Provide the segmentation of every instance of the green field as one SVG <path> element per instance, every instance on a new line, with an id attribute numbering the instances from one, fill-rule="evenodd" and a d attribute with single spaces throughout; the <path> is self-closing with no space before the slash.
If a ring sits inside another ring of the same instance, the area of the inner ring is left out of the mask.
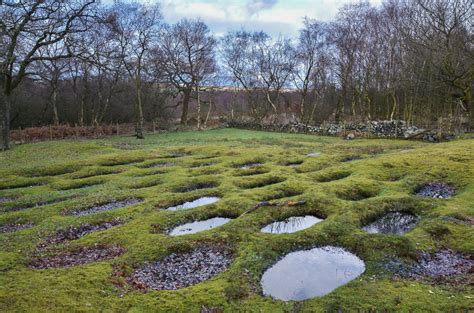
<path id="1" fill-rule="evenodd" d="M 467 284 L 444 284 L 426 280 L 395 278 L 381 266 L 390 260 L 414 261 L 420 251 L 449 248 L 467 255 L 474 255 L 474 227 L 458 221 L 472 220 L 474 213 L 474 139 L 461 139 L 447 143 L 431 144 L 411 141 L 380 139 L 361 139 L 347 141 L 340 138 L 220 129 L 198 132 L 185 132 L 149 135 L 143 140 L 121 137 L 96 140 L 56 141 L 22 145 L 0 154 L 0 197 L 11 199 L 0 203 L 0 225 L 31 223 L 31 228 L 0 234 L 0 311 L 67 311 L 198 312 L 203 308 L 222 309 L 226 312 L 308 312 L 369 310 L 414 312 L 423 311 L 460 311 L 474 308 L 473 288 Z M 262 295 L 260 280 L 264 271 L 288 252 L 324 245 L 340 246 L 357 255 L 365 262 L 366 270 L 360 277 L 325 296 L 302 301 L 283 302 Z M 173 252 L 186 251 L 204 243 L 226 245 L 233 251 L 234 261 L 227 270 L 211 279 L 183 289 L 162 291 L 138 290 L 127 283 L 127 276 L 144 263 L 158 260 Z M 34 269 L 28 266 L 32 259 L 85 247 L 119 245 L 126 251 L 116 258 L 66 268 Z M 394 208 L 408 210 L 420 216 L 422 221 L 405 235 L 368 234 L 360 228 L 368 219 Z M 84 236 L 79 239 L 52 246 L 49 250 L 38 252 L 37 246 L 46 238 L 67 227 L 115 219 L 125 221 L 122 225 Z M 297 233 L 276 235 L 261 233 L 259 228 L 275 220 L 301 214 L 312 214 L 326 218 L 323 222 Z M 223 215 L 235 219 L 219 228 L 190 235 L 171 237 L 165 231 L 182 223 Z M 456 187 L 457 194 L 449 199 L 422 198 L 413 194 L 416 189 L 427 182 L 443 182 Z M 75 216 L 72 212 L 98 204 L 131 198 L 144 200 L 135 205 L 84 216 Z M 212 194 L 223 198 L 216 203 L 189 210 L 171 212 L 162 209 L 185 201 Z M 304 205 L 262 206 L 247 214 L 239 216 L 262 201 L 306 201 Z M 214 187 L 185 192 L 179 190 L 200 183 L 212 183 Z M 237 166 L 248 163 L 263 163 L 253 169 L 241 169 Z M 177 163 L 168 167 L 149 167 L 157 163 Z M 307 157 L 311 152 L 320 152 L 321 156 Z M 302 163 L 292 168 L 289 163 Z"/>

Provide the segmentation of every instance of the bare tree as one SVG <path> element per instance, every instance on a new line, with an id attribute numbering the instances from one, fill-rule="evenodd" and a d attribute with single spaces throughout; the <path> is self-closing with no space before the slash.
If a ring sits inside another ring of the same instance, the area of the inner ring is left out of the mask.
<path id="1" fill-rule="evenodd" d="M 317 102 L 316 97 L 321 99 L 324 89 L 329 65 L 328 41 L 327 37 L 328 33 L 328 25 L 314 20 L 305 19 L 303 29 L 301 29 L 298 43 L 295 52 L 295 65 L 292 72 L 292 80 L 294 85 L 298 90 L 300 94 L 300 119 L 303 120 L 305 115 L 308 116 L 307 121 L 311 120 L 315 110 Z M 311 95 L 313 95 L 313 104 L 312 108 L 307 108 L 306 105 Z"/>
<path id="2" fill-rule="evenodd" d="M 132 80 L 135 91 L 134 117 L 135 121 L 135 136 L 140 139 L 144 138 L 143 131 L 144 116 L 143 115 L 143 86 L 147 72 L 147 63 L 150 59 L 150 51 L 154 42 L 156 41 L 162 24 L 162 18 L 159 5 L 149 5 L 136 2 L 128 3 L 117 1 L 112 9 L 112 16 L 111 26 L 114 34 L 117 47 L 120 51 L 120 57 L 123 65 L 130 79 Z"/>
<path id="3" fill-rule="evenodd" d="M 215 55 L 216 40 L 215 40 L 206 24 L 199 20 L 191 20 L 185 19 L 173 25 L 165 27 L 159 41 L 155 51 L 155 61 L 157 66 L 164 75 L 167 82 L 173 85 L 183 96 L 182 105 L 181 124 L 187 125 L 189 104 L 194 89 L 198 105 L 198 111 L 200 110 L 199 93 L 199 87 L 214 76 L 217 69 Z M 198 115 L 198 124 L 200 124 L 200 118 Z"/>
<path id="4" fill-rule="evenodd" d="M 18 1 L 5 0 L 0 3 L 0 83 L 1 87 L 0 100 L 0 112 L 1 126 L 0 147 L 5 150 L 10 148 L 9 138 L 10 120 L 10 112 L 13 92 L 27 76 L 33 74 L 29 71 L 31 64 L 37 61 L 66 58 L 71 57 L 74 53 L 70 45 L 69 35 L 86 30 L 91 22 L 89 18 L 95 0 L 81 0 L 63 1 L 59 0 L 41 1 L 28 1 L 24 0 Z M 53 56 L 39 55 L 40 48 L 61 43 L 68 47 L 67 53 Z"/>

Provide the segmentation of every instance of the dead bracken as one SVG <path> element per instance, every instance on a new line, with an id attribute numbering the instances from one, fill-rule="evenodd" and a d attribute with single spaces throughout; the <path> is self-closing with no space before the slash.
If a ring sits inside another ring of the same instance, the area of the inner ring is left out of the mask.
<path id="1" fill-rule="evenodd" d="M 166 162 L 164 163 L 156 163 L 150 164 L 143 166 L 140 167 L 142 168 L 161 168 L 170 167 L 176 165 L 176 163 L 174 162 Z"/>
<path id="2" fill-rule="evenodd" d="M 119 256 L 125 252 L 125 249 L 116 245 L 111 246 L 91 247 L 82 247 L 74 251 L 70 251 L 65 253 L 52 256 L 42 257 L 38 257 L 32 260 L 29 264 L 29 268 L 40 269 L 57 268 L 74 266 L 91 263 L 97 261 L 111 259 Z"/>
<path id="3" fill-rule="evenodd" d="M 100 205 L 91 207 L 84 209 L 75 211 L 71 214 L 78 216 L 81 216 L 93 214 L 101 212 L 106 211 L 117 209 L 136 204 L 142 201 L 143 200 L 137 199 L 128 199 L 120 201 L 115 201 Z"/>
<path id="4" fill-rule="evenodd" d="M 202 282 L 211 278 L 226 270 L 232 261 L 232 254 L 228 249 L 218 246 L 203 246 L 189 252 L 181 253 L 173 253 L 161 260 L 145 265 L 141 268 L 136 270 L 130 278 L 130 283 L 140 289 L 173 290 L 182 288 Z"/>

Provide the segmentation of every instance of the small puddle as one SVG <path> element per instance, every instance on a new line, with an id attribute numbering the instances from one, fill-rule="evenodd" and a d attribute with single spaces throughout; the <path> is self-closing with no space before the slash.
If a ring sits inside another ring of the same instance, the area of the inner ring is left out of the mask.
<path id="1" fill-rule="evenodd" d="M 194 208 L 214 203 L 220 200 L 220 199 L 221 198 L 212 196 L 210 197 L 202 197 L 192 201 L 185 202 L 176 206 L 173 206 L 166 209 L 166 210 L 170 211 L 185 210 Z"/>
<path id="2" fill-rule="evenodd" d="M 315 153 L 310 153 L 305 156 L 312 157 L 319 156 L 322 154 L 319 152 L 313 152 Z"/>
<path id="3" fill-rule="evenodd" d="M 192 222 L 181 225 L 174 228 L 168 234 L 172 236 L 177 236 L 196 233 L 212 229 L 223 225 L 233 220 L 229 218 L 215 217 L 213 218 L 201 221 Z"/>
<path id="4" fill-rule="evenodd" d="M 356 278 L 365 271 L 365 263 L 355 255 L 339 247 L 325 246 L 325 247 L 293 252 L 288 254 L 265 272 L 262 278 L 261 283 L 264 295 L 285 301 L 294 300 L 302 300 L 325 295 Z"/>
<path id="5" fill-rule="evenodd" d="M 283 221 L 273 223 L 266 226 L 261 229 L 261 232 L 268 233 L 278 234 L 287 233 L 292 233 L 303 230 L 312 226 L 324 220 L 308 215 L 306 216 L 296 216 L 288 218 Z"/>
<path id="6" fill-rule="evenodd" d="M 370 224 L 363 227 L 366 232 L 373 234 L 379 233 L 386 234 L 402 234 L 407 232 L 417 225 L 419 221 L 419 217 L 409 213 L 401 212 L 390 212 Z"/>
<path id="7" fill-rule="evenodd" d="M 251 169 L 262 165 L 262 163 L 248 163 L 250 164 L 245 164 L 239 167 L 241 169 Z"/>

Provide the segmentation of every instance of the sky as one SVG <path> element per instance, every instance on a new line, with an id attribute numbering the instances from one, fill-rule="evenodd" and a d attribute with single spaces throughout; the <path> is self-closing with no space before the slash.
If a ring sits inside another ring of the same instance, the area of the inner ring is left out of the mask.
<path id="1" fill-rule="evenodd" d="M 335 17 L 339 8 L 345 4 L 359 2 L 359 0 L 160 0 L 166 22 L 173 23 L 185 17 L 190 18 L 199 18 L 206 23 L 214 34 L 218 36 L 225 34 L 229 31 L 238 30 L 243 28 L 250 31 L 258 31 L 262 30 L 274 37 L 281 35 L 288 37 L 296 37 L 305 16 L 323 21 L 329 21 Z M 379 5 L 383 0 L 370 0 L 371 5 Z M 153 2 L 153 0 L 141 0 L 147 2 Z"/>

